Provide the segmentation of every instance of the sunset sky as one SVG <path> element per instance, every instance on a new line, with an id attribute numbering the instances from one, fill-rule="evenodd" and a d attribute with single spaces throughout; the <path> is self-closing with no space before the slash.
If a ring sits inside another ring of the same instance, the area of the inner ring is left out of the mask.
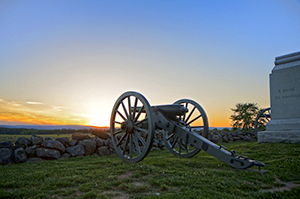
<path id="1" fill-rule="evenodd" d="M 141 92 L 152 105 L 171 104 L 182 97 L 197 101 L 205 110 L 211 127 L 229 127 L 231 110 L 237 103 L 252 102 L 257 103 L 259 107 L 269 107 L 269 75 L 274 65 L 274 57 L 300 51 L 300 0 L 232 0 L 228 1 L 216 0 L 203 1 L 197 0 L 148 0 L 143 1 L 133 0 L 120 1 L 110 0 L 63 0 L 26 0 L 0 0 L 0 124 L 70 124 L 108 126 L 113 104 L 122 93 L 129 90 Z"/>

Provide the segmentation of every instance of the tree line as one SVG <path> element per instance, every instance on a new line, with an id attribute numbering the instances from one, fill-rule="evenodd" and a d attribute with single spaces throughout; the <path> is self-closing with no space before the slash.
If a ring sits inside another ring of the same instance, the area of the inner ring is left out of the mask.
<path id="1" fill-rule="evenodd" d="M 235 108 L 231 108 L 231 109 L 233 112 L 233 114 L 228 118 L 231 119 L 231 123 L 233 130 L 240 129 L 247 131 L 252 130 L 254 129 L 255 125 L 256 118 L 259 113 L 265 109 L 266 108 L 259 108 L 256 103 L 237 103 Z M 260 127 L 261 129 L 262 127 L 263 123 L 259 123 Z"/>

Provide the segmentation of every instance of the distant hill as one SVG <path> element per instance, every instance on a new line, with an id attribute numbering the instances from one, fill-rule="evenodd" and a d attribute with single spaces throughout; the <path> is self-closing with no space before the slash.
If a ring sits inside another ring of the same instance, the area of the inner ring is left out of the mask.
<path id="1" fill-rule="evenodd" d="M 33 129 L 46 130 L 63 129 L 73 129 L 77 130 L 84 129 L 108 129 L 108 127 L 97 127 L 91 126 L 73 125 L 0 125 L 0 127 L 7 128 L 18 128 Z"/>

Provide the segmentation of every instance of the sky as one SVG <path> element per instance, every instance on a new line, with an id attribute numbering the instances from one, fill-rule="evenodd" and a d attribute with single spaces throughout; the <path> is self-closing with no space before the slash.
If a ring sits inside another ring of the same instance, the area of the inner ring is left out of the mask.
<path id="1" fill-rule="evenodd" d="M 227 1 L 217 0 L 204 1 L 200 0 L 125 0 L 89 0 L 85 1 L 77 0 L 26 0 L 0 0 L 0 124 L 66 124 L 108 126 L 113 105 L 119 96 L 126 91 L 137 91 L 144 95 L 151 105 L 171 104 L 182 98 L 192 99 L 200 104 L 207 114 L 210 127 L 230 127 L 231 109 L 238 103 L 254 102 L 261 108 L 270 106 L 269 87 L 269 76 L 274 66 L 275 57 L 300 51 L 300 0 L 231 0 Z"/>

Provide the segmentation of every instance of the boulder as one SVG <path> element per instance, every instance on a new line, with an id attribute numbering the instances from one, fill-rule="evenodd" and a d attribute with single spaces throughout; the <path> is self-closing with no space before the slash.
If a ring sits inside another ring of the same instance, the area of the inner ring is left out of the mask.
<path id="1" fill-rule="evenodd" d="M 37 145 L 35 145 L 33 146 L 31 146 L 25 149 L 26 152 L 28 157 L 35 157 L 36 155 L 36 149 L 35 151 L 36 147 L 33 147 Z"/>
<path id="2" fill-rule="evenodd" d="M 4 142 L 0 142 L 0 148 L 9 148 L 13 150 L 15 149 L 15 148 L 12 142 L 10 141 L 2 141 Z"/>
<path id="3" fill-rule="evenodd" d="M 61 137 L 63 138 L 58 138 L 54 140 L 61 142 L 59 143 L 62 143 L 65 147 L 69 147 L 69 138 L 67 137 Z"/>
<path id="4" fill-rule="evenodd" d="M 75 146 L 77 144 L 78 140 L 73 140 L 73 138 L 70 142 L 69 140 L 69 146 Z"/>
<path id="5" fill-rule="evenodd" d="M 43 141 L 43 137 L 38 136 L 34 135 L 33 134 L 30 138 L 32 144 L 35 145 L 41 145 L 41 144 Z"/>
<path id="6" fill-rule="evenodd" d="M 50 159 L 59 159 L 61 156 L 60 152 L 58 150 L 45 148 L 37 148 L 36 151 L 37 156 L 41 158 Z"/>
<path id="7" fill-rule="evenodd" d="M 15 143 L 15 147 L 16 146 L 15 148 L 19 148 L 20 147 L 24 148 L 24 149 L 31 145 L 31 141 L 27 138 L 23 137 L 19 137 Z"/>
<path id="8" fill-rule="evenodd" d="M 229 142 L 229 140 L 227 136 L 224 136 L 223 139 L 224 142 L 227 143 Z"/>
<path id="9" fill-rule="evenodd" d="M 102 138 L 96 137 L 92 137 L 91 139 L 95 141 L 96 143 L 96 147 L 98 148 L 104 146 L 105 146 L 105 140 L 100 139 Z"/>
<path id="10" fill-rule="evenodd" d="M 212 142 L 217 143 L 221 143 L 222 142 L 222 138 L 217 135 L 212 135 Z"/>
<path id="11" fill-rule="evenodd" d="M 14 161 L 16 164 L 25 162 L 27 159 L 27 155 L 25 149 L 24 149 L 21 147 L 14 150 Z"/>
<path id="12" fill-rule="evenodd" d="M 82 133 L 75 133 L 73 134 L 72 135 L 72 139 L 77 140 L 83 140 L 88 139 L 91 137 L 89 135 Z"/>
<path id="13" fill-rule="evenodd" d="M 106 140 L 105 145 L 106 146 L 109 148 L 114 148 L 112 142 L 111 143 L 111 138 L 110 138 Z"/>
<path id="14" fill-rule="evenodd" d="M 72 155 L 69 153 L 63 153 L 61 156 L 61 158 L 66 159 L 70 157 Z"/>
<path id="15" fill-rule="evenodd" d="M 100 138 L 105 140 L 109 138 L 110 138 L 110 136 L 107 132 L 101 131 L 94 131 L 96 132 L 92 132 L 92 134 Z"/>
<path id="16" fill-rule="evenodd" d="M 38 157 L 31 157 L 27 159 L 26 162 L 27 163 L 36 162 L 44 160 Z"/>
<path id="17" fill-rule="evenodd" d="M 43 147 L 46 148 L 55 149 L 61 152 L 62 153 L 66 152 L 65 151 L 65 148 L 63 144 L 58 141 L 52 140 L 47 140 L 43 142 Z"/>
<path id="18" fill-rule="evenodd" d="M 165 142 L 163 141 L 159 141 L 158 146 L 160 148 L 166 147 L 165 146 Z"/>
<path id="19" fill-rule="evenodd" d="M 0 148 L 0 165 L 4 165 L 12 163 L 13 157 L 13 150 L 9 148 Z"/>
<path id="20" fill-rule="evenodd" d="M 84 147 L 81 145 L 75 145 L 77 146 L 68 147 L 66 150 L 67 152 L 71 154 L 71 156 L 75 157 L 76 156 L 84 155 L 85 153 Z"/>
<path id="21" fill-rule="evenodd" d="M 82 145 L 83 146 L 85 151 L 85 155 L 91 155 L 96 149 L 96 142 L 94 140 L 90 139 L 86 139 L 86 140 L 79 141 L 78 144 L 78 145 Z"/>
<path id="22" fill-rule="evenodd" d="M 99 148 L 98 147 L 97 152 L 99 156 L 109 155 L 110 153 L 110 151 L 106 148 L 108 147 L 103 146 Z"/>
<path id="23" fill-rule="evenodd" d="M 50 140 L 55 140 L 51 137 L 47 136 L 45 139 L 45 141 Z"/>

